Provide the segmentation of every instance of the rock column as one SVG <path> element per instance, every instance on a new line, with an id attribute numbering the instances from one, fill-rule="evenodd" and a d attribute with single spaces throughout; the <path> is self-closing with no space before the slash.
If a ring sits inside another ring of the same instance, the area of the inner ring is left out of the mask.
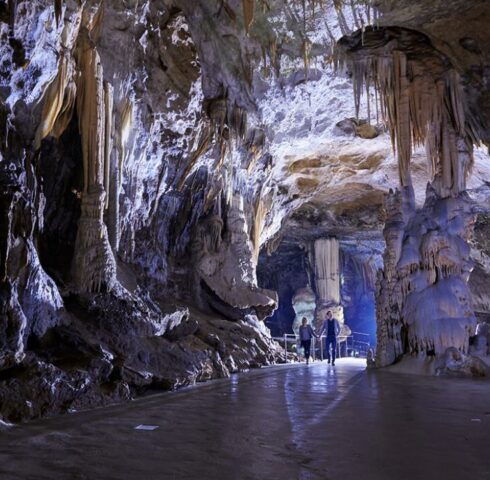
<path id="1" fill-rule="evenodd" d="M 77 235 L 73 265 L 73 278 L 76 290 L 80 292 L 98 292 L 111 289 L 116 281 L 116 264 L 108 238 L 107 229 L 103 219 L 104 210 L 106 206 L 106 187 L 109 183 L 106 165 L 110 157 L 110 141 L 106 141 L 106 133 L 111 131 L 106 119 L 113 113 L 107 108 L 112 106 L 111 89 L 104 86 L 102 65 L 96 48 L 89 36 L 89 32 L 85 29 L 82 33 L 79 49 L 78 67 L 80 71 L 78 90 L 77 107 L 83 154 L 84 180 L 81 207 L 82 211 Z"/>
<path id="2" fill-rule="evenodd" d="M 344 319 L 343 312 L 343 308 L 340 301 L 340 280 L 339 243 L 336 238 L 319 238 L 314 243 L 314 263 L 316 292 L 317 296 L 316 319 L 316 327 L 320 326 L 326 315 L 327 310 L 331 310 L 334 316 L 342 324 Z"/>

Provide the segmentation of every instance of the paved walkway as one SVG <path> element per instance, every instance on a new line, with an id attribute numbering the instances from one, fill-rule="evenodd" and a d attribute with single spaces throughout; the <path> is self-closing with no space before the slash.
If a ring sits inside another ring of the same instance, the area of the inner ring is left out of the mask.
<path id="1" fill-rule="evenodd" d="M 78 480 L 235 479 L 402 480 L 407 479 L 490 480 L 489 440 L 490 436 L 490 383 L 483 382 L 398 375 L 382 372 L 366 372 L 361 361 L 341 359 L 335 368 L 319 363 L 262 369 L 175 393 L 152 396 L 124 405 L 34 422 L 0 434 L 0 479 L 5 480 Z M 134 430 L 139 424 L 159 426 L 155 431 Z"/>

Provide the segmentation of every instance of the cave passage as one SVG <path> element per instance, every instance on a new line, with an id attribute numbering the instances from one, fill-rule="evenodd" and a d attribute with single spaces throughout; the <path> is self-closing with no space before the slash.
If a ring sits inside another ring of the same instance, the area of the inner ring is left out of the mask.
<path id="1" fill-rule="evenodd" d="M 490 479 L 488 456 L 490 365 L 490 0 L 0 0 L 0 480 L 97 479 L 349 480 Z M 328 359 L 328 345 L 338 345 L 339 362 Z M 313 328 L 299 330 L 305 318 Z M 306 357 L 312 341 L 312 361 Z M 315 339 L 321 329 L 325 342 Z"/>
<path id="2" fill-rule="evenodd" d="M 327 370 L 325 364 L 282 366 L 253 371 L 175 393 L 144 398 L 129 404 L 31 423 L 3 433 L 0 448 L 0 474 L 4 479 L 68 480 L 76 478 L 127 480 L 179 478 L 224 479 L 274 479 L 285 478 L 323 480 L 327 471 L 329 478 L 379 480 L 437 478 L 442 474 L 446 480 L 487 479 L 490 472 L 487 448 L 490 425 L 488 421 L 487 385 L 462 379 L 458 384 L 444 378 L 436 382 L 430 377 L 365 373 L 362 359 L 340 359 L 338 366 Z M 157 428 L 152 431 L 134 430 L 139 424 Z"/>
<path id="3" fill-rule="evenodd" d="M 264 249 L 260 254 L 257 269 L 258 286 L 276 291 L 278 295 L 278 307 L 271 317 L 265 320 L 266 325 L 270 328 L 272 336 L 278 339 L 286 335 L 297 334 L 302 318 L 306 317 L 311 325 L 318 327 L 317 316 L 324 313 L 319 306 L 321 302 L 319 296 L 312 256 L 314 248 L 314 239 L 304 240 L 290 239 L 285 237 L 273 253 L 269 253 Z M 369 345 L 362 348 L 349 348 L 349 355 L 366 355 L 368 348 L 376 348 L 376 317 L 375 304 L 376 272 L 382 265 L 381 255 L 385 243 L 381 240 L 363 240 L 347 238 L 339 242 L 339 260 L 338 271 L 340 295 L 339 302 L 342 308 L 341 320 L 346 327 L 346 334 L 358 343 L 365 342 Z M 339 350 L 344 356 L 346 352 L 345 346 Z M 326 304 L 335 308 L 333 301 Z M 318 357 L 321 350 L 317 343 Z"/>

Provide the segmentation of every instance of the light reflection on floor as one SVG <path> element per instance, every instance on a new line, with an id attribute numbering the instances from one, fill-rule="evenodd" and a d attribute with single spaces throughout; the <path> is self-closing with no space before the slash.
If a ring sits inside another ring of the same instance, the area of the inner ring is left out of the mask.
<path id="1" fill-rule="evenodd" d="M 398 375 L 376 371 L 366 371 L 363 360 L 341 358 L 334 367 L 318 362 L 260 369 L 176 393 L 153 396 L 124 405 L 36 422 L 0 434 L 0 480 L 89 480 L 242 479 L 395 480 L 427 478 L 451 480 L 490 478 L 490 467 L 487 448 L 490 431 L 490 383 L 484 382 Z M 155 431 L 138 431 L 133 428 L 141 424 L 159 426 Z"/>

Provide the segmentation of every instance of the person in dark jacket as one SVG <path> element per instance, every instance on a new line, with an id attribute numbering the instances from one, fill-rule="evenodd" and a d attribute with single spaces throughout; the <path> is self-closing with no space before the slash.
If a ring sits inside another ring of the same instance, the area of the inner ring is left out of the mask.
<path id="1" fill-rule="evenodd" d="M 337 319 L 333 318 L 332 312 L 329 310 L 320 330 L 319 335 L 320 337 L 325 331 L 326 335 L 326 350 L 327 360 L 330 365 L 330 353 L 329 349 L 331 345 L 332 351 L 332 365 L 335 365 L 336 354 L 337 338 L 340 332 L 340 325 Z"/>
<path id="2" fill-rule="evenodd" d="M 307 317 L 303 317 L 302 324 L 299 329 L 299 338 L 304 351 L 307 366 L 309 363 L 311 344 L 312 338 L 317 336 L 312 328 L 308 323 Z"/>

